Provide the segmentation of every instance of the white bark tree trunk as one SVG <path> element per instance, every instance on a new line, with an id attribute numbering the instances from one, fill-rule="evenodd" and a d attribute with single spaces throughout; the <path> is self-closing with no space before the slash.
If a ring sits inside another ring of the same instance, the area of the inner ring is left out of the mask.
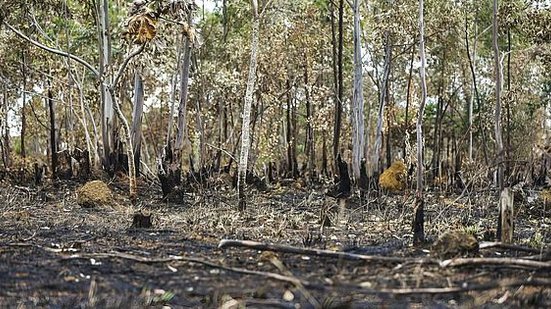
<path id="1" fill-rule="evenodd" d="M 238 209 L 241 211 L 245 210 L 246 206 L 245 186 L 248 160 L 250 145 L 250 117 L 253 100 L 254 91 L 256 79 L 257 54 L 258 50 L 259 32 L 259 26 L 260 22 L 258 14 L 257 2 L 254 0 L 252 2 L 252 7 L 254 14 L 252 29 L 251 54 L 246 91 L 245 96 L 243 112 L 242 129 L 241 148 L 238 169 L 238 178 L 237 182 L 238 198 Z"/>
<path id="2" fill-rule="evenodd" d="M 469 160 L 473 161 L 473 107 L 475 96 L 476 87 L 475 83 L 475 79 L 473 77 L 471 96 L 469 101 L 468 112 L 469 134 L 469 143 L 468 150 Z M 474 25 L 474 35 L 473 44 L 472 61 L 473 71 L 476 72 L 476 66 L 477 46 L 478 34 L 477 19 L 475 14 Z M 473 1 L 473 5 L 476 5 L 476 1 Z M 476 8 L 475 13 L 476 15 Z"/>
<path id="3" fill-rule="evenodd" d="M 419 24 L 420 58 L 421 63 L 420 70 L 420 77 L 422 96 L 417 117 L 416 129 L 417 143 L 417 180 L 415 213 L 413 225 L 414 239 L 413 238 L 414 243 L 420 243 L 424 241 L 424 211 L 423 176 L 424 172 L 423 157 L 423 133 L 422 128 L 424 111 L 426 102 L 427 94 L 426 75 L 425 71 L 426 65 L 425 46 L 424 35 L 424 0 L 419 0 Z"/>
<path id="4" fill-rule="evenodd" d="M 180 97 L 178 113 L 177 128 L 177 133 L 176 140 L 174 146 L 179 156 L 182 148 L 184 144 L 184 140 L 186 136 L 187 130 L 186 116 L 187 108 L 188 85 L 189 83 L 190 61 L 191 55 L 191 43 L 189 38 L 186 35 L 184 38 L 184 56 L 183 63 L 181 68 Z"/>
<path id="5" fill-rule="evenodd" d="M 135 75 L 134 86 L 134 103 L 132 117 L 131 135 L 133 147 L 134 161 L 136 169 L 136 174 L 139 175 L 140 169 L 140 164 L 142 136 L 142 130 L 141 128 L 143 111 L 144 99 L 144 87 L 142 79 L 140 74 L 140 69 L 136 69 Z"/>
<path id="6" fill-rule="evenodd" d="M 106 74 L 107 69 L 111 62 L 111 41 L 109 27 L 109 4 L 108 0 L 100 0 L 96 4 L 97 8 L 100 56 L 99 70 L 101 83 L 100 87 L 102 103 L 102 120 L 101 124 L 102 128 L 103 154 L 103 161 L 109 168 L 109 155 L 114 148 L 114 109 L 112 95 L 108 88 L 111 83 L 110 74 Z"/>
<path id="7" fill-rule="evenodd" d="M 361 18 L 360 11 L 359 0 L 354 0 L 353 6 L 354 16 L 354 79 L 353 102 L 353 106 L 352 110 L 353 116 L 353 134 L 352 138 L 353 152 L 352 164 L 353 174 L 356 183 L 358 184 L 360 179 L 360 172 L 361 162 L 363 158 L 363 153 L 365 145 L 364 138 L 364 108 L 363 85 L 363 71 L 361 49 L 361 35 L 360 22 Z"/>
<path id="8" fill-rule="evenodd" d="M 498 168 L 498 185 L 500 190 L 502 190 L 504 185 L 503 178 L 503 142 L 502 137 L 501 114 L 501 105 L 502 69 L 499 55 L 498 34 L 498 0 L 493 0 L 493 43 L 495 67 L 495 85 L 496 83 L 495 92 L 495 116 L 494 114 L 495 128 L 496 149 Z"/>
<path id="9" fill-rule="evenodd" d="M 498 188 L 502 195 L 504 190 L 504 154 L 502 134 L 501 115 L 501 101 L 502 79 L 502 68 L 500 60 L 498 40 L 498 0 L 493 0 L 493 21 L 492 25 L 493 31 L 493 41 L 495 72 L 495 114 L 494 118 L 495 126 L 495 130 L 497 170 L 497 182 Z M 497 233 L 497 239 L 506 242 L 508 241 L 507 236 L 513 232 L 507 229 L 508 233 L 503 233 L 503 219 L 502 215 L 505 211 L 504 208 L 508 206 L 500 198 L 499 207 L 500 207 L 499 211 Z"/>
<path id="10" fill-rule="evenodd" d="M 390 37 L 389 31 L 385 31 L 384 37 L 385 45 L 385 56 L 383 77 L 381 83 L 379 108 L 377 122 L 374 152 L 372 159 L 372 170 L 371 168 L 372 176 L 380 174 L 380 168 L 379 164 L 380 160 L 380 154 L 382 146 L 382 130 L 385 106 L 387 98 L 389 74 L 390 74 L 391 57 L 392 52 L 389 35 Z"/>

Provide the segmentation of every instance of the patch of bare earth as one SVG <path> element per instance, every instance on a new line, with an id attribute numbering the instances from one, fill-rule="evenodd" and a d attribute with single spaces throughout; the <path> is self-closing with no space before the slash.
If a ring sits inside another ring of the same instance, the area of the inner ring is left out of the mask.
<path id="1" fill-rule="evenodd" d="M 429 193 L 426 210 L 426 231 L 429 242 L 422 249 L 411 246 L 411 223 L 413 196 L 402 194 L 386 196 L 364 203 L 353 197 L 348 200 L 345 209 L 339 209 L 336 201 L 325 196 L 321 190 L 299 190 L 276 186 L 266 193 L 254 193 L 244 214 L 237 212 L 235 192 L 211 190 L 201 194 L 188 193 L 180 205 L 161 202 L 155 187 L 142 187 L 138 204 L 133 207 L 113 185 L 113 207 L 83 208 L 77 204 L 76 184 L 62 183 L 45 189 L 5 186 L 0 189 L 0 303 L 1 308 L 67 307 L 96 308 L 163 306 L 174 308 L 322 308 L 425 307 L 442 308 L 498 307 L 551 307 L 551 266 L 549 253 L 551 212 L 541 203 L 519 205 L 515 233 L 516 247 L 507 248 L 481 242 L 492 235 L 497 213 L 492 192 L 457 197 Z M 432 243 L 445 232 L 454 229 L 465 231 L 475 236 L 480 245 L 478 250 L 462 251 L 454 258 L 442 260 Z M 221 239 L 235 239 L 290 246 L 300 249 L 319 249 L 344 253 L 339 257 L 307 252 L 267 251 L 242 247 L 218 248 Z M 152 215 L 153 229 L 131 229 L 133 214 L 139 210 Z M 353 259 L 354 256 L 373 256 L 372 260 Z M 518 264 L 517 260 L 537 262 Z"/>

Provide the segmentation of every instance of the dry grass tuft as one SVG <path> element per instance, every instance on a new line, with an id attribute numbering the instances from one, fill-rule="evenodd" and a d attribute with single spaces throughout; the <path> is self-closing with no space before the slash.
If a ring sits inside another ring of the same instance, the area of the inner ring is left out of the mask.
<path id="1" fill-rule="evenodd" d="M 379 180 L 379 184 L 382 189 L 390 191 L 400 191 L 405 188 L 406 172 L 406 168 L 405 164 L 401 161 L 396 161 L 387 169 L 380 175 Z"/>
<path id="2" fill-rule="evenodd" d="M 479 247 L 478 241 L 473 234 L 467 231 L 463 230 L 450 230 L 441 235 L 438 239 L 434 244 L 432 248 L 433 252 L 438 256 L 444 258 L 451 258 L 460 256 L 465 254 L 474 253 L 478 251 Z"/>
<path id="3" fill-rule="evenodd" d="M 81 187 L 77 189 L 77 203 L 81 206 L 87 208 L 110 205 L 113 200 L 113 194 L 109 187 L 102 180 L 98 180 L 88 182 Z"/>

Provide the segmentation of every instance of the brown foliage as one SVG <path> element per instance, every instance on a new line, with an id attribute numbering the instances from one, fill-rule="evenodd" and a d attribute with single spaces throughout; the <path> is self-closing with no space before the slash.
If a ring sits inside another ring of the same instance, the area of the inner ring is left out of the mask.
<path id="1" fill-rule="evenodd" d="M 390 191 L 399 191 L 405 189 L 406 173 L 406 168 L 405 164 L 401 161 L 396 161 L 387 169 L 380 175 L 379 180 L 379 185 L 382 189 Z"/>

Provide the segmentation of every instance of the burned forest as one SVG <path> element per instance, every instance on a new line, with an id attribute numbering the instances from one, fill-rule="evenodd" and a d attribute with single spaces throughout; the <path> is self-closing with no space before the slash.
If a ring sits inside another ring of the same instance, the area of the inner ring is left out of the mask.
<path id="1" fill-rule="evenodd" d="M 0 308 L 550 308 L 551 302 L 551 4 L 549 0 L 420 1 L 383 0 L 0 0 Z"/>

